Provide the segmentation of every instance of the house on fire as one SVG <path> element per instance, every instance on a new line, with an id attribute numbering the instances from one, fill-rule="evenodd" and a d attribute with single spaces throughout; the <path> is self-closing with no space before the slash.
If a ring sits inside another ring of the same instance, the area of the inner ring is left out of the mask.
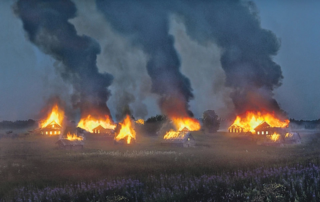
<path id="1" fill-rule="evenodd" d="M 46 135 L 60 135 L 62 130 L 62 127 L 54 121 L 53 121 L 45 127 L 40 129 L 41 134 Z"/>
<path id="2" fill-rule="evenodd" d="M 97 127 L 93 129 L 93 134 L 97 134 L 106 135 L 111 137 L 112 136 L 113 138 L 114 134 L 114 130 L 112 129 L 105 128 L 100 125 L 98 126 Z"/>
<path id="3" fill-rule="evenodd" d="M 229 127 L 228 130 L 230 133 L 244 133 L 245 131 L 246 130 L 242 127 L 237 125 L 233 125 Z"/>
<path id="4" fill-rule="evenodd" d="M 194 147 L 195 145 L 195 140 L 189 131 L 181 131 L 177 132 L 180 133 L 176 137 L 168 139 L 163 139 L 162 143 L 160 144 L 165 145 L 171 146 L 186 147 Z"/>
<path id="5" fill-rule="evenodd" d="M 276 133 L 280 134 L 281 135 L 285 135 L 287 131 L 286 129 L 275 127 L 271 127 L 267 122 L 263 122 L 263 123 L 256 127 L 255 130 L 256 134 L 259 135 L 264 135 L 268 136 L 273 134 Z"/>

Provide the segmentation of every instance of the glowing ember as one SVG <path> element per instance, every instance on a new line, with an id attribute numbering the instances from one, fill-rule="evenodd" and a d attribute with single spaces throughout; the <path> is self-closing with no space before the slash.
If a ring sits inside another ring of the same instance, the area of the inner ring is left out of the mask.
<path id="1" fill-rule="evenodd" d="M 69 132 L 68 131 L 67 138 L 65 139 L 72 141 L 79 140 L 77 141 L 82 141 L 83 139 L 83 137 L 80 137 L 79 135 L 79 137 L 74 134 L 72 134 Z"/>
<path id="2" fill-rule="evenodd" d="M 134 121 L 139 124 L 144 125 L 144 120 L 142 119 L 137 119 L 139 120 Z"/>
<path id="3" fill-rule="evenodd" d="M 110 117 L 106 115 L 105 118 L 100 118 L 102 119 L 91 117 L 93 116 L 89 115 L 86 117 L 81 119 L 79 123 L 78 122 L 78 127 L 79 127 L 88 131 L 92 133 L 93 133 L 93 129 L 99 126 L 99 125 L 106 129 L 110 129 L 114 130 L 116 127 L 116 126 L 113 122 Z"/>
<path id="4" fill-rule="evenodd" d="M 57 104 L 55 104 L 52 109 L 49 115 L 46 119 L 41 121 L 40 123 L 40 127 L 43 128 L 47 127 L 50 123 L 50 125 L 54 124 L 58 124 L 60 126 L 62 125 L 64 117 L 64 111 L 59 108 Z"/>
<path id="5" fill-rule="evenodd" d="M 171 119 L 175 126 L 178 131 L 181 131 L 186 128 L 189 131 L 196 131 L 201 129 L 201 126 L 198 120 L 193 118 L 188 117 L 184 117 L 178 118 L 172 117 Z"/>
<path id="6" fill-rule="evenodd" d="M 129 144 L 131 143 L 131 139 L 136 139 L 136 134 L 134 129 L 133 129 L 131 120 L 129 115 L 126 115 L 126 116 L 122 123 L 119 123 L 121 127 L 120 131 L 119 132 L 115 138 L 116 142 L 117 141 L 127 138 L 127 144 Z"/>
<path id="7" fill-rule="evenodd" d="M 287 127 L 290 121 L 288 120 L 286 120 L 282 121 L 275 117 L 275 115 L 271 113 L 251 112 L 247 112 L 245 117 L 243 117 L 237 116 L 235 121 L 234 122 L 231 126 L 237 126 L 243 128 L 243 132 L 250 132 L 255 133 L 255 128 L 264 122 L 268 123 L 271 127 L 278 127 L 282 128 Z"/>
<path id="8" fill-rule="evenodd" d="M 274 142 L 278 141 L 280 138 L 280 134 L 279 134 L 275 132 L 276 133 L 273 133 L 270 137 L 270 139 Z"/>

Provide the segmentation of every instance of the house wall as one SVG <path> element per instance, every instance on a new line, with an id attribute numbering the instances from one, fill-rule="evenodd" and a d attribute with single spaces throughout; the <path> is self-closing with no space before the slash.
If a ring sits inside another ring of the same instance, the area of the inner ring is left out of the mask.
<path id="1" fill-rule="evenodd" d="M 231 133 L 240 133 L 245 132 L 242 130 L 244 129 L 240 127 L 236 127 L 232 126 L 233 127 L 229 127 L 228 131 Z"/>
<path id="2" fill-rule="evenodd" d="M 41 134 L 46 135 L 60 135 L 61 133 L 61 129 L 42 129 L 41 132 Z"/>

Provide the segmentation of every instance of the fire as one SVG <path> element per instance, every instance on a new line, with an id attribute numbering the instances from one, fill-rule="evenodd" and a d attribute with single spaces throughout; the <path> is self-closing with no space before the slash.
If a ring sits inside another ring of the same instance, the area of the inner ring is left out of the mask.
<path id="1" fill-rule="evenodd" d="M 179 137 L 179 132 L 172 130 L 169 131 L 165 134 L 164 139 L 175 139 Z"/>
<path id="2" fill-rule="evenodd" d="M 122 139 L 127 138 L 127 144 L 129 144 L 131 143 L 131 139 L 136 139 L 136 134 L 134 128 L 133 130 L 131 119 L 129 115 L 126 115 L 126 116 L 122 123 L 119 123 L 121 127 L 120 131 L 119 132 L 115 138 L 116 141 L 118 141 Z"/>
<path id="3" fill-rule="evenodd" d="M 113 131 L 116 127 L 116 126 L 113 122 L 110 117 L 106 115 L 104 119 L 102 117 L 101 119 L 93 117 L 90 115 L 89 115 L 86 117 L 81 119 L 79 123 L 78 122 L 78 127 L 79 127 L 88 131 L 92 133 L 93 133 L 93 129 L 99 126 L 100 124 L 103 128 L 108 129 L 113 129 Z"/>
<path id="4" fill-rule="evenodd" d="M 280 134 L 279 134 L 275 132 L 270 136 L 270 139 L 274 142 L 278 141 L 280 138 Z"/>
<path id="5" fill-rule="evenodd" d="M 293 134 L 291 133 L 286 133 L 285 138 L 289 138 L 293 137 Z"/>
<path id="6" fill-rule="evenodd" d="M 47 117 L 48 118 L 40 122 L 41 129 L 42 128 L 44 128 L 50 124 L 53 123 L 59 124 L 61 127 L 64 117 L 64 111 L 59 108 L 58 104 L 55 104 L 52 109 L 50 115 Z"/>
<path id="7" fill-rule="evenodd" d="M 139 120 L 134 121 L 139 124 L 144 125 L 144 120 L 142 119 L 137 119 Z"/>
<path id="8" fill-rule="evenodd" d="M 72 134 L 69 132 L 68 131 L 67 138 L 65 139 L 72 141 L 79 140 L 77 141 L 82 141 L 83 139 L 83 137 L 79 137 L 74 134 Z"/>
<path id="9" fill-rule="evenodd" d="M 186 128 L 189 131 L 196 131 L 201 129 L 201 126 L 198 120 L 193 118 L 187 117 L 181 117 L 177 118 L 173 117 L 171 119 L 174 124 L 174 125 L 178 131 L 181 131 Z"/>
<path id="10" fill-rule="evenodd" d="M 264 122 L 268 123 L 271 127 L 280 127 L 282 128 L 287 127 L 290 121 L 288 120 L 286 120 L 282 121 L 275 117 L 276 116 L 272 113 L 251 112 L 250 112 L 247 112 L 245 117 L 243 117 L 237 116 L 235 121 L 234 122 L 231 126 L 238 126 L 244 129 L 244 132 L 250 132 L 255 133 L 255 128 Z"/>

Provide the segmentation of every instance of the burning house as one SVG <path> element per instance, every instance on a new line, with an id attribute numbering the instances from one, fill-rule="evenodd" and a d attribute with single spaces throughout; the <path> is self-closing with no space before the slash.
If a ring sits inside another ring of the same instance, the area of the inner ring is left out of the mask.
<path id="1" fill-rule="evenodd" d="M 290 121 L 288 120 L 281 120 L 276 117 L 273 113 L 263 112 L 264 113 L 258 112 L 251 112 L 251 111 L 241 116 L 237 116 L 234 122 L 233 123 L 228 129 L 229 132 L 237 133 L 246 132 L 250 132 L 253 134 L 257 134 L 257 132 L 259 132 L 258 136 L 259 135 L 263 133 L 268 132 L 269 135 L 271 131 L 276 130 L 273 128 L 278 128 L 277 130 L 288 127 Z"/>
<path id="2" fill-rule="evenodd" d="M 229 132 L 232 133 L 243 133 L 248 131 L 244 130 L 246 129 L 242 127 L 237 125 L 231 125 L 228 129 Z"/>
<path id="3" fill-rule="evenodd" d="M 40 129 L 41 134 L 52 136 L 50 135 L 60 135 L 62 130 L 62 127 L 54 121 L 52 121 L 52 122 L 43 128 Z"/>
<path id="4" fill-rule="evenodd" d="M 195 145 L 195 140 L 188 129 L 187 130 L 186 128 L 181 131 L 174 131 L 172 130 L 166 133 L 166 134 L 164 137 L 162 144 L 165 145 L 175 146 L 182 147 L 194 147 Z"/>
<path id="5" fill-rule="evenodd" d="M 189 117 L 171 117 L 171 120 L 165 124 L 164 124 L 162 128 L 159 132 L 160 134 L 164 132 L 165 130 L 165 134 L 161 143 L 161 144 L 166 145 L 178 146 L 183 147 L 191 147 L 195 146 L 195 141 L 190 132 L 191 131 L 197 131 L 201 129 L 201 127 L 200 123 L 197 119 Z"/>
<path id="6" fill-rule="evenodd" d="M 96 134 L 103 135 L 113 137 L 114 135 L 114 130 L 109 128 L 105 128 L 100 125 L 98 126 L 92 130 L 93 132 L 91 133 Z"/>
<path id="7" fill-rule="evenodd" d="M 62 134 L 62 125 L 64 118 L 64 111 L 60 108 L 59 108 L 58 104 L 55 104 L 49 111 L 47 117 L 41 120 L 39 125 L 40 125 L 39 129 L 41 134 L 46 135 L 52 136 L 53 135 L 58 135 Z"/>
<path id="8" fill-rule="evenodd" d="M 78 127 L 83 129 L 88 132 L 92 134 L 104 135 L 113 137 L 116 126 L 113 122 L 109 116 L 96 116 L 94 117 L 90 115 L 89 115 L 84 118 L 81 119 L 78 124 Z"/>

